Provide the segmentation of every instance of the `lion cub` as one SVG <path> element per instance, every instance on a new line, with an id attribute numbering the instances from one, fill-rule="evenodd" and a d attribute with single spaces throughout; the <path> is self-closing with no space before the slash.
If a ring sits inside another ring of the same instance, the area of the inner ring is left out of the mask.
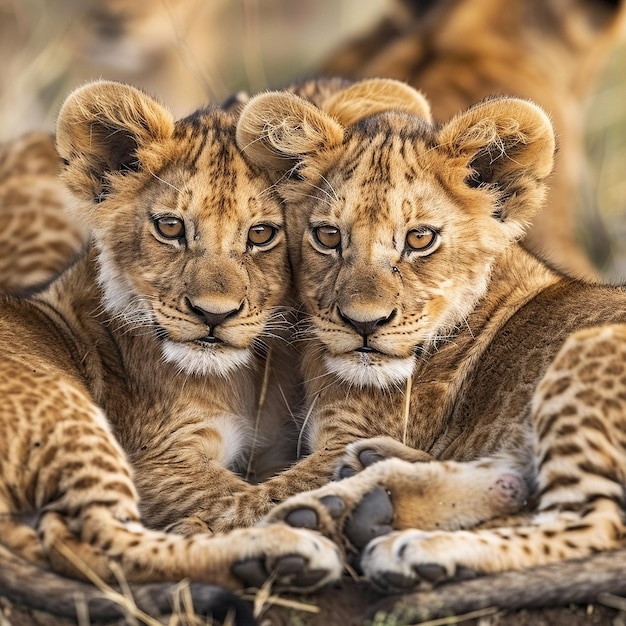
<path id="1" fill-rule="evenodd" d="M 235 141 L 236 117 L 217 108 L 208 108 L 176 122 L 160 104 L 130 86 L 97 81 L 70 94 L 58 116 L 57 146 L 64 165 L 63 179 L 77 199 L 75 213 L 93 235 L 82 256 L 44 291 L 27 300 L 5 296 L 0 302 L 0 541 L 3 547 L 41 566 L 76 575 L 81 569 L 68 554 L 107 580 L 118 571 L 129 581 L 194 579 L 235 587 L 258 583 L 260 572 L 276 571 L 280 585 L 308 588 L 335 578 L 341 570 L 336 549 L 326 538 L 281 526 L 241 530 L 226 535 L 186 537 L 145 528 L 139 520 L 160 528 L 248 485 L 233 471 L 252 445 L 264 378 L 270 381 L 259 421 L 260 438 L 281 429 L 280 415 L 287 415 L 278 387 L 289 395 L 289 380 L 277 381 L 282 365 L 284 323 L 280 317 L 290 283 L 282 210 L 267 175 L 243 157 Z M 305 562 L 319 571 L 319 577 L 298 578 Z M 37 517 L 34 529 L 25 520 L 33 514 Z"/>
<path id="2" fill-rule="evenodd" d="M 542 205 L 556 145 L 550 120 L 540 108 L 524 99 L 498 98 L 484 101 L 441 125 L 432 125 L 425 101 L 421 113 L 407 113 L 400 94 L 389 110 L 356 122 L 321 110 L 292 94 L 266 93 L 248 103 L 254 113 L 237 130 L 248 157 L 274 175 L 286 205 L 288 241 L 302 315 L 303 369 L 310 406 L 306 433 L 314 454 L 331 466 L 349 446 L 338 466 L 338 476 L 355 476 L 291 499 L 266 518 L 319 529 L 363 551 L 361 564 L 368 578 L 383 590 L 399 591 L 471 570 L 484 573 L 520 568 L 619 547 L 623 534 L 623 491 L 626 481 L 626 294 L 622 288 L 589 284 L 555 272 L 516 242 Z M 522 526 L 468 531 L 496 510 L 518 511 L 529 497 L 533 513 Z"/>

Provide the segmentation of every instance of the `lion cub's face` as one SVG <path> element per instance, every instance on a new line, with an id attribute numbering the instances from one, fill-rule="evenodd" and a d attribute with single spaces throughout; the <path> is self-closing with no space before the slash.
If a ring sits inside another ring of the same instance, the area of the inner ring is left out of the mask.
<path id="1" fill-rule="evenodd" d="M 492 262 L 508 242 L 496 219 L 491 217 L 489 197 L 468 188 L 458 171 L 449 171 L 445 158 L 433 151 L 431 143 L 413 130 L 407 137 L 406 126 L 412 121 L 387 115 L 372 119 L 353 129 L 350 136 L 330 160 L 332 165 L 299 210 L 289 212 L 289 233 L 296 233 L 298 291 L 308 313 L 311 333 L 322 345 L 327 370 L 358 386 L 401 384 L 411 375 L 418 354 L 450 334 L 467 316 L 484 293 Z"/>
<path id="2" fill-rule="evenodd" d="M 261 130 L 261 137 L 274 148 L 296 157 L 292 169 L 300 180 L 280 183 L 283 195 L 288 199 L 287 229 L 297 285 L 313 341 L 319 343 L 326 370 L 353 385 L 382 387 L 405 384 L 420 353 L 449 336 L 466 318 L 485 293 L 491 267 L 501 253 L 523 232 L 524 223 L 535 211 L 543 196 L 543 181 L 552 165 L 553 136 L 548 120 L 536 106 L 517 100 L 498 100 L 476 107 L 438 130 L 424 118 L 394 111 L 383 112 L 346 127 L 310 151 L 303 142 L 312 114 L 308 106 L 302 114 L 304 130 L 282 128 L 276 137 Z M 329 138 L 340 116 L 335 112 L 325 136 Z M 314 140 L 319 143 L 319 129 Z"/>
<path id="3" fill-rule="evenodd" d="M 99 253 L 100 276 L 107 313 L 123 320 L 135 332 L 152 332 L 160 339 L 164 358 L 190 374 L 224 374 L 249 362 L 255 341 L 263 334 L 271 317 L 284 302 L 289 279 L 282 210 L 277 199 L 268 191 L 269 179 L 243 158 L 235 143 L 235 119 L 218 110 L 207 110 L 175 123 L 155 103 L 136 90 L 118 85 L 104 84 L 105 96 L 121 101 L 137 98 L 120 131 L 97 134 L 96 123 L 112 125 L 113 120 L 102 121 L 102 84 L 95 84 L 71 97 L 61 113 L 58 140 L 61 153 L 69 163 L 65 178 L 80 197 L 88 194 L 87 218 Z M 80 145 L 83 130 L 72 117 L 85 111 L 85 101 L 94 107 L 85 122 L 93 137 L 88 149 Z M 149 127 L 154 136 L 145 138 L 135 126 L 151 114 L 157 119 Z M 94 169 L 103 161 L 105 170 L 93 176 Z"/>

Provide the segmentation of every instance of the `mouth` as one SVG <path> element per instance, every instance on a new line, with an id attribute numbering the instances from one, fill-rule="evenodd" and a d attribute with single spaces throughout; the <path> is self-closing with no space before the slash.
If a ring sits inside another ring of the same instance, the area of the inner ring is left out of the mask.
<path id="1" fill-rule="evenodd" d="M 355 352 L 370 354 L 376 353 L 377 354 L 382 354 L 381 352 L 369 346 L 365 345 L 355 349 Z"/>
<path id="2" fill-rule="evenodd" d="M 201 344 L 218 344 L 225 343 L 220 339 L 212 335 L 208 335 L 206 336 L 196 340 L 195 341 Z"/>

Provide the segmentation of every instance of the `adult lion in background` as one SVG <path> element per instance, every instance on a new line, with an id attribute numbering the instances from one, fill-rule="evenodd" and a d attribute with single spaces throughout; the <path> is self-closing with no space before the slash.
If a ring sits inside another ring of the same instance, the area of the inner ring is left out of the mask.
<path id="1" fill-rule="evenodd" d="M 583 277 L 595 277 L 598 271 L 585 250 L 584 242 L 598 265 L 607 260 L 608 245 L 602 226 L 594 213 L 584 147 L 585 102 L 622 29 L 626 13 L 623 1 L 561 0 L 394 0 L 387 15 L 367 33 L 335 50 L 320 68 L 322 72 L 354 78 L 385 76 L 405 81 L 425 94 L 432 106 L 435 119 L 443 121 L 490 95 L 513 95 L 533 100 L 547 111 L 556 129 L 558 152 L 545 210 L 535 217 L 526 239 L 529 248 L 545 256 L 558 267 Z M 577 212 L 581 199 L 585 206 Z"/>

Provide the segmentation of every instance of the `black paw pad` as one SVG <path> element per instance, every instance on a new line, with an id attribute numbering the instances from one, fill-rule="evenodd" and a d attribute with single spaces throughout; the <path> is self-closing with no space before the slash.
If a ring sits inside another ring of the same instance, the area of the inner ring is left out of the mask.
<path id="1" fill-rule="evenodd" d="M 314 569 L 301 572 L 292 579 L 291 584 L 304 589 L 317 585 L 328 574 L 327 570 L 318 569 Z"/>
<path id="2" fill-rule="evenodd" d="M 314 530 L 318 528 L 319 522 L 318 515 L 313 509 L 307 508 L 303 508 L 301 509 L 296 509 L 290 512 L 285 518 L 285 522 L 292 527 L 310 529 Z"/>
<path id="3" fill-rule="evenodd" d="M 348 521 L 344 530 L 348 538 L 356 548 L 361 549 L 367 545 L 373 538 L 393 532 L 392 524 L 394 513 L 390 497 L 384 489 L 378 487 L 364 497 L 356 506 L 351 517 Z"/>
<path id="4" fill-rule="evenodd" d="M 243 582 L 246 587 L 260 588 L 264 583 L 268 577 L 268 573 L 265 567 L 263 560 L 255 558 L 251 558 L 234 563 L 231 569 L 232 573 Z"/>
<path id="5" fill-rule="evenodd" d="M 328 512 L 333 519 L 339 518 L 344 512 L 346 507 L 345 503 L 341 497 L 334 495 L 328 495 L 320 498 L 320 502 L 328 511 Z"/>
<path id="6" fill-rule="evenodd" d="M 277 581 L 280 587 L 281 581 L 291 587 L 298 587 L 304 589 L 317 585 L 328 573 L 325 569 L 307 569 L 308 561 L 303 557 L 296 555 L 287 555 L 278 560 L 273 571 L 277 577 Z"/>
<path id="7" fill-rule="evenodd" d="M 435 584 L 448 578 L 445 568 L 435 563 L 419 564 L 413 568 L 419 577 L 423 580 Z"/>
<path id="8" fill-rule="evenodd" d="M 381 582 L 383 582 L 386 589 L 390 591 L 403 592 L 411 590 L 419 584 L 419 581 L 412 577 L 409 577 L 397 572 L 385 572 L 380 574 Z"/>
<path id="9" fill-rule="evenodd" d="M 454 577 L 454 581 L 460 581 L 474 579 L 478 577 L 478 575 L 476 571 L 469 568 L 463 566 L 459 566 L 456 570 Z"/>
<path id="10" fill-rule="evenodd" d="M 279 576 L 283 576 L 299 572 L 306 566 L 307 562 L 303 557 L 295 555 L 288 555 L 279 559 L 274 567 L 273 571 Z"/>
<path id="11" fill-rule="evenodd" d="M 384 457 L 379 454 L 371 449 L 365 449 L 359 453 L 359 459 L 363 467 L 368 467 L 384 459 Z"/>
<path id="12" fill-rule="evenodd" d="M 357 471 L 353 468 L 351 466 L 345 465 L 340 468 L 340 469 L 338 473 L 339 479 L 342 479 L 349 478 L 356 475 Z"/>

